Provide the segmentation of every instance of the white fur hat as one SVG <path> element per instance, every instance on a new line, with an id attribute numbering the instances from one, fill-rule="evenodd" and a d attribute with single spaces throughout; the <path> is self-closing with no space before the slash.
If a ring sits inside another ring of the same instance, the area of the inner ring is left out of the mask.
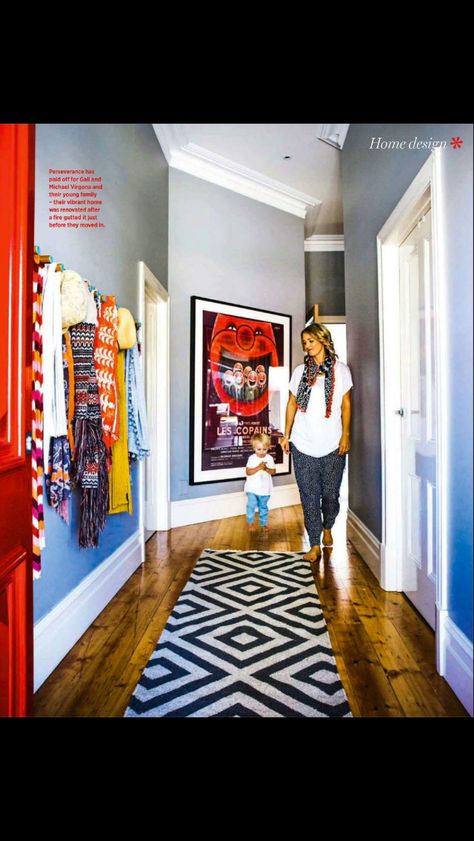
<path id="1" fill-rule="evenodd" d="M 62 273 L 61 284 L 61 308 L 62 328 L 64 333 L 71 326 L 83 321 L 86 315 L 88 302 L 87 293 L 87 289 L 81 276 L 76 272 L 72 270 L 67 270 Z"/>

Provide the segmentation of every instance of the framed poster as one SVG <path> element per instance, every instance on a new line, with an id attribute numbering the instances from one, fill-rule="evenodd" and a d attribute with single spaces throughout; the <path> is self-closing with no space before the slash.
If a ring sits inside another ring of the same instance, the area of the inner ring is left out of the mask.
<path id="1" fill-rule="evenodd" d="M 190 484 L 194 484 L 244 479 L 247 460 L 253 451 L 250 440 L 255 432 L 266 432 L 271 440 L 270 451 L 275 461 L 277 474 L 287 474 L 291 471 L 290 456 L 284 453 L 278 441 L 284 430 L 285 416 L 291 367 L 291 316 L 207 299 L 196 296 L 191 296 L 191 313 Z"/>

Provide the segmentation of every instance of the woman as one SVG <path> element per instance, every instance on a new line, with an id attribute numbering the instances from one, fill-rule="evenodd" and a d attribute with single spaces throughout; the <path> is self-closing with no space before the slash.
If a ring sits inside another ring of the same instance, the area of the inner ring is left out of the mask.
<path id="1" fill-rule="evenodd" d="M 307 531 L 311 548 L 303 557 L 313 562 L 321 556 L 320 539 L 323 530 L 323 546 L 332 546 L 331 530 L 339 510 L 339 493 L 347 453 L 350 449 L 351 390 L 352 378 L 348 366 L 338 360 L 330 332 L 323 325 L 315 323 L 304 329 L 301 334 L 302 345 L 305 355 L 304 364 L 295 368 L 289 386 L 290 392 L 286 410 L 285 435 L 280 440 L 283 450 L 288 454 L 290 447 L 290 434 L 295 473 L 303 508 L 305 527 Z"/>

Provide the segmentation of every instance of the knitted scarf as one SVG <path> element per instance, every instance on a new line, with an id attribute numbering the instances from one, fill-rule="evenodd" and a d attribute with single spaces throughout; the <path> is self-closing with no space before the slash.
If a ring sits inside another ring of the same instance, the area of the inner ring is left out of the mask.
<path id="1" fill-rule="evenodd" d="M 94 347 L 94 361 L 99 389 L 103 439 L 106 447 L 110 447 L 119 439 L 119 419 L 117 401 L 117 338 L 118 316 L 115 297 L 111 295 L 102 300 L 97 297 L 98 324 L 96 332 Z"/>
<path id="2" fill-rule="evenodd" d="M 335 382 L 335 361 L 328 352 L 323 362 L 319 366 L 314 359 L 308 355 L 305 356 L 303 373 L 298 388 L 296 398 L 297 404 L 300 411 L 306 412 L 311 394 L 311 389 L 316 381 L 318 373 L 325 374 L 324 390 L 325 396 L 326 410 L 325 417 L 329 418 L 331 413 Z"/>
<path id="3" fill-rule="evenodd" d="M 32 513 L 33 535 L 33 575 L 35 579 L 41 576 L 41 549 L 45 547 L 44 531 L 43 488 L 44 461 L 43 452 L 43 351 L 42 326 L 43 276 L 38 272 L 34 272 L 33 279 L 33 342 L 32 365 L 32 454 L 31 462 L 32 474 Z"/>
<path id="4" fill-rule="evenodd" d="M 146 407 L 142 372 L 137 345 L 135 344 L 132 348 L 126 351 L 125 362 L 125 375 L 128 411 L 128 451 L 132 460 L 141 460 L 150 455 L 147 425 Z"/>
<path id="5" fill-rule="evenodd" d="M 76 449 L 74 467 L 74 480 L 82 488 L 79 536 L 79 546 L 88 548 L 97 546 L 100 531 L 104 528 L 109 501 L 107 453 L 102 436 L 102 426 L 97 379 L 93 359 L 95 331 L 95 324 L 81 323 L 70 328 L 71 345 L 74 363 L 75 397 L 74 437 Z"/>
<path id="6" fill-rule="evenodd" d="M 71 448 L 69 436 L 72 432 L 68 422 L 68 435 L 53 437 L 50 440 L 49 472 L 46 478 L 46 488 L 50 505 L 66 523 L 69 523 L 69 500 L 71 496 Z M 73 415 L 73 400 L 71 406 L 71 384 L 74 390 L 74 382 L 70 379 L 72 358 L 69 334 L 63 334 L 62 340 L 63 358 L 64 392 L 66 415 L 69 419 L 71 409 Z"/>

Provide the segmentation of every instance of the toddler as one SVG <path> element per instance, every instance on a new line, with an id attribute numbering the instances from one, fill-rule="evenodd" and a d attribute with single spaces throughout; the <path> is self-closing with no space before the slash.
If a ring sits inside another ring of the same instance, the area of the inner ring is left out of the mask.
<path id="1" fill-rule="evenodd" d="M 249 457 L 246 467 L 246 473 L 247 477 L 244 490 L 247 495 L 247 506 L 246 511 L 248 531 L 255 531 L 254 520 L 255 511 L 258 506 L 260 524 L 264 534 L 268 535 L 268 502 L 272 488 L 272 477 L 276 472 L 275 464 L 272 456 L 267 454 L 271 443 L 268 435 L 263 433 L 255 433 L 250 440 L 255 453 Z"/>

